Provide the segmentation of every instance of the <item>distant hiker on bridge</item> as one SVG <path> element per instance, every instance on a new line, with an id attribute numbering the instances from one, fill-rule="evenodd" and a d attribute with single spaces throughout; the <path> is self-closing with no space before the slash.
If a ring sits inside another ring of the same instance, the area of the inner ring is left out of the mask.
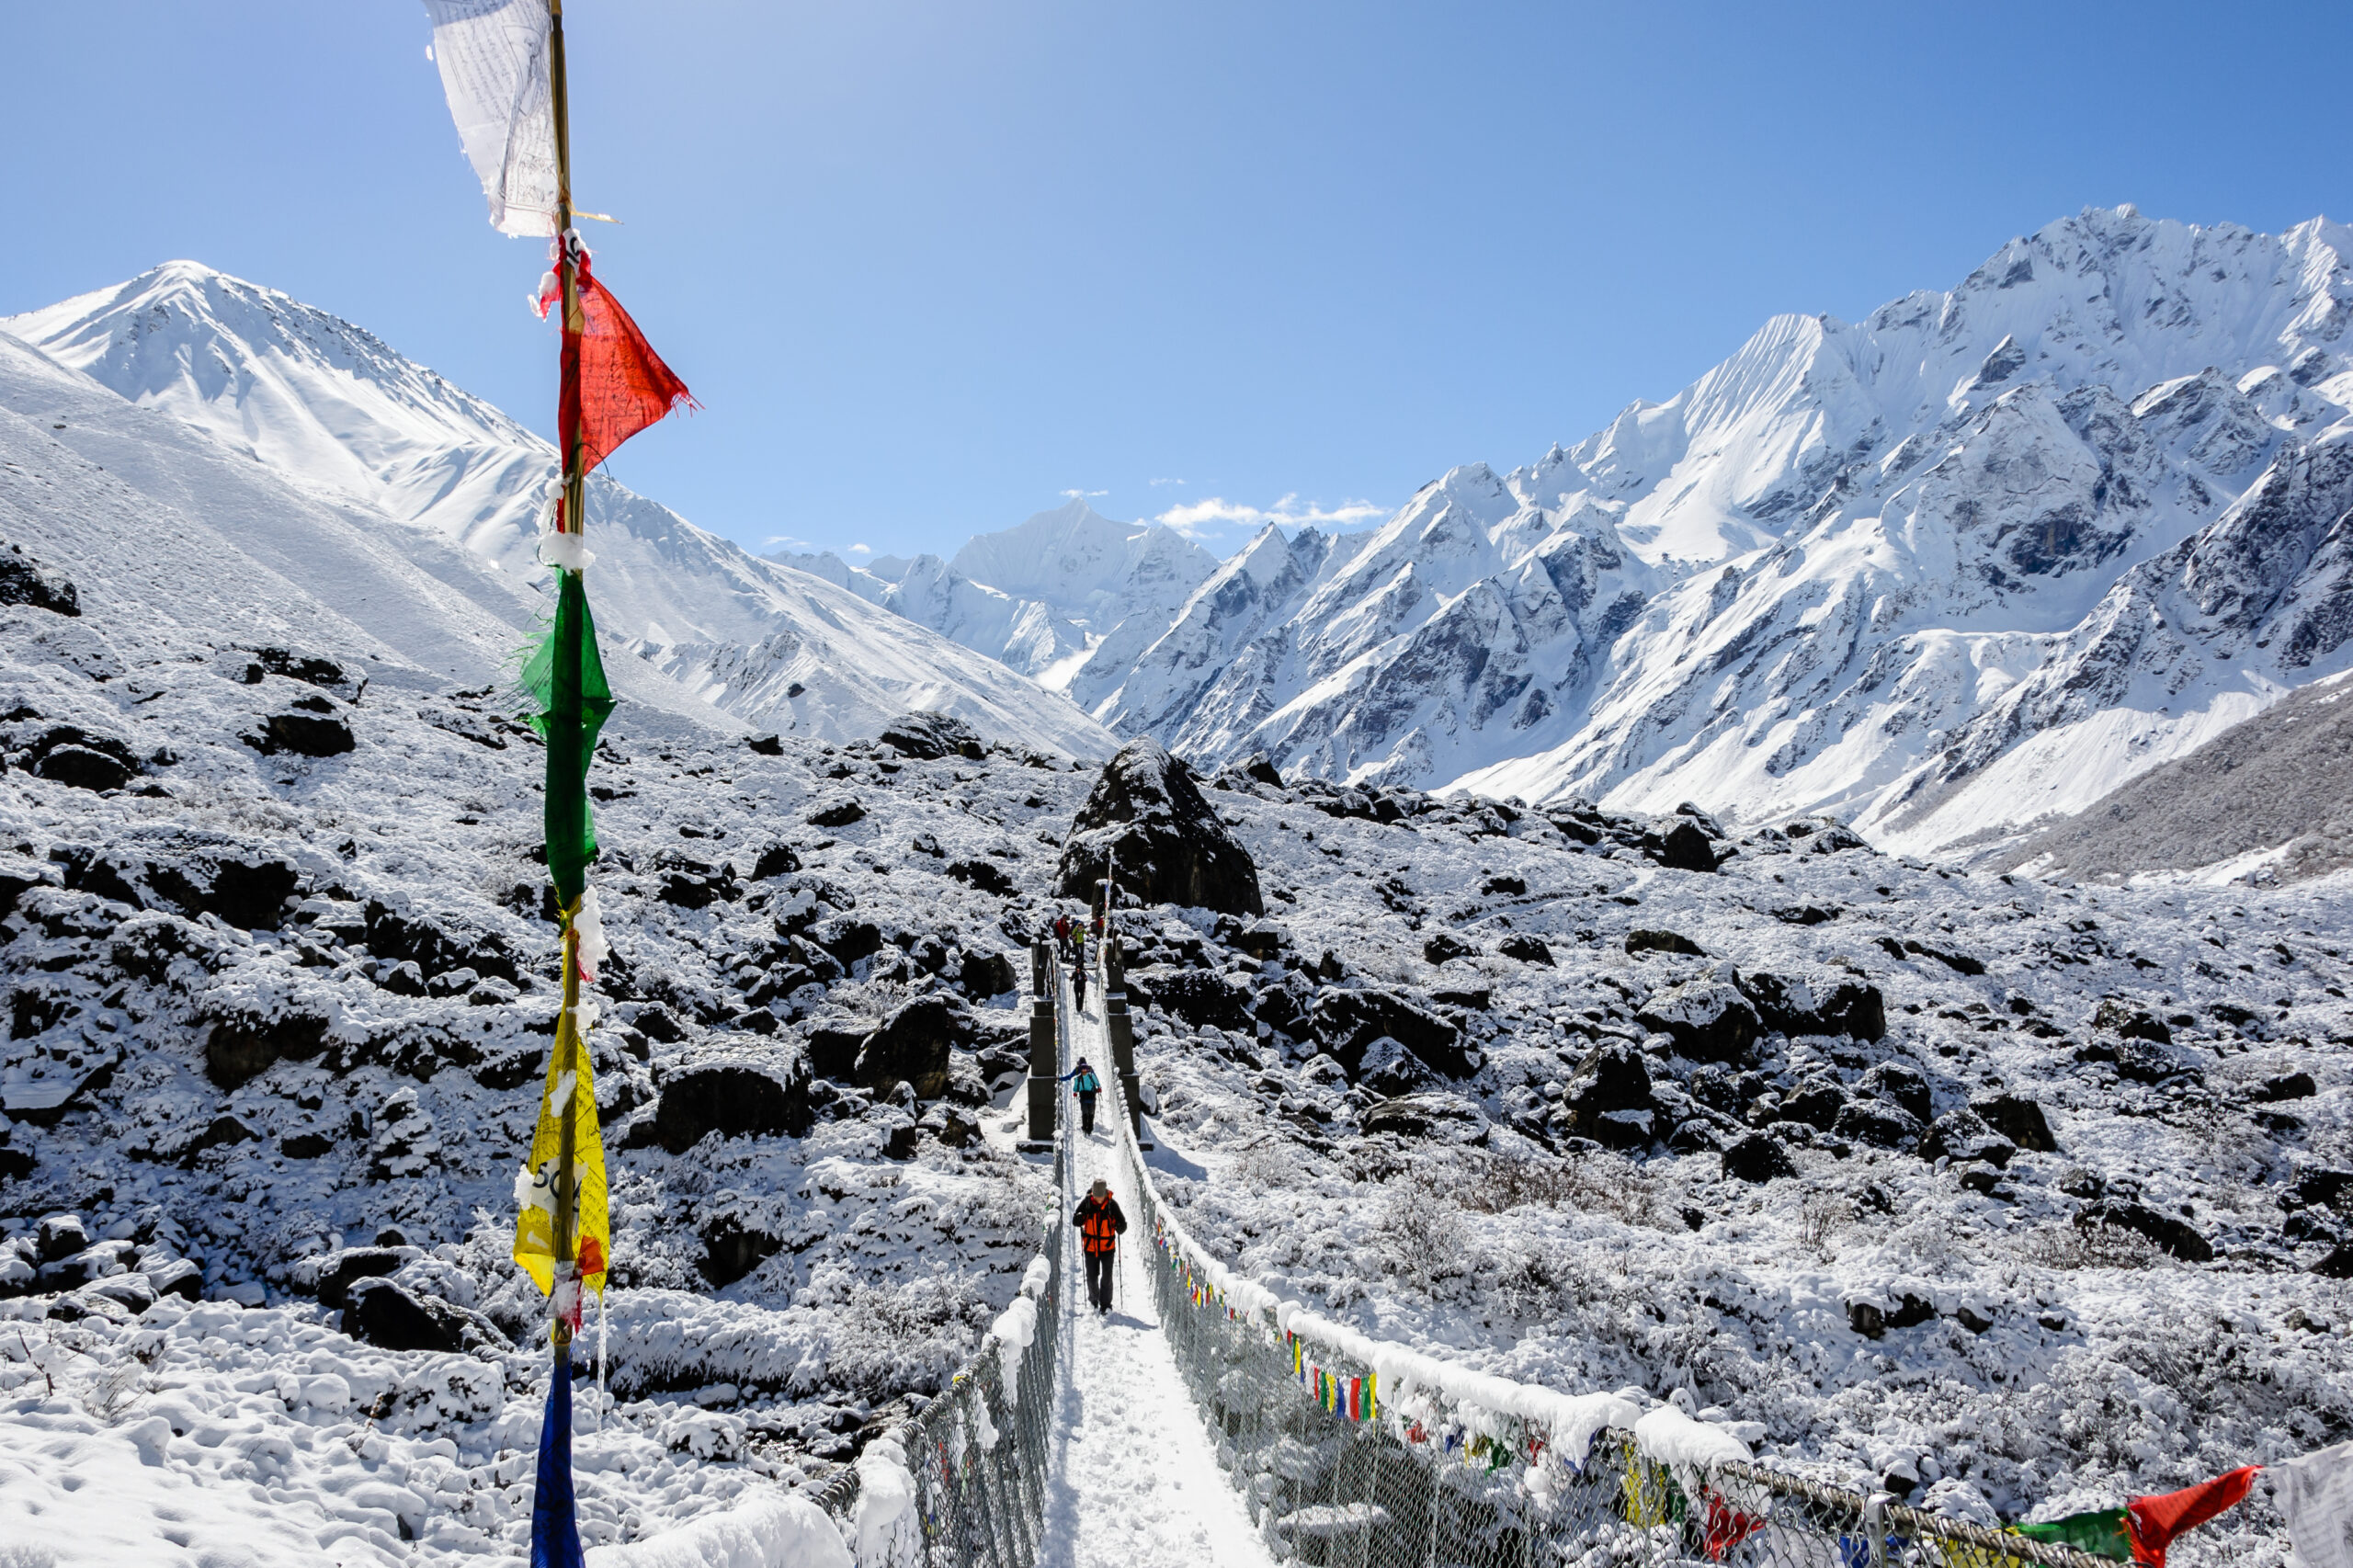
<path id="1" fill-rule="evenodd" d="M 1101 1090 L 1101 1080 L 1086 1059 L 1081 1055 L 1074 1073 L 1064 1075 L 1061 1081 L 1073 1083 L 1074 1092 L 1080 1103 L 1083 1132 L 1091 1133 L 1096 1113 L 1097 1099 Z"/>
<path id="2" fill-rule="evenodd" d="M 1061 957 L 1066 961 L 1070 956 L 1070 941 L 1072 923 L 1067 914 L 1057 915 L 1053 928 L 1058 950 Z"/>
<path id="3" fill-rule="evenodd" d="M 1097 1178 L 1077 1207 L 1072 1223 L 1082 1232 L 1089 1301 L 1100 1313 L 1108 1313 L 1112 1305 L 1118 1237 L 1127 1229 L 1127 1221 L 1104 1179 Z"/>
<path id="4" fill-rule="evenodd" d="M 1074 928 L 1071 934 L 1072 960 L 1072 975 L 1076 1006 L 1083 1012 L 1085 1006 L 1087 979 L 1086 944 L 1086 935 L 1083 928 Z"/>

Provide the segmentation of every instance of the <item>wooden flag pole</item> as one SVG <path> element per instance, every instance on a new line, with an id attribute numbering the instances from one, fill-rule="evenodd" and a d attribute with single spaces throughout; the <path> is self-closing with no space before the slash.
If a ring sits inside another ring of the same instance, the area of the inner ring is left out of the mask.
<path id="1" fill-rule="evenodd" d="M 549 0 L 551 108 L 557 167 L 558 260 L 564 335 L 576 345 L 585 328 L 574 251 L 569 162 L 568 97 L 562 0 Z M 580 778 L 575 756 L 581 733 L 582 699 L 577 620 L 559 615 L 558 628 L 572 631 L 574 647 L 555 647 L 550 742 L 547 747 L 546 800 L 557 801 L 559 790 L 577 790 Z M 556 1180 L 551 1184 L 553 1254 L 558 1282 L 575 1262 L 578 1194 L 574 1122 L 569 1105 L 556 1108 L 561 1131 Z M 563 913 L 561 941 L 562 1004 L 556 1046 L 576 1056 L 580 1050 L 576 1024 L 580 987 L 576 899 Z M 560 529 L 572 534 L 585 533 L 584 483 L 581 434 L 575 424 L 563 452 L 563 501 Z M 556 1311 L 551 1334 L 559 1376 L 569 1367 L 572 1326 L 566 1312 Z M 579 1093 L 576 1059 L 557 1063 L 557 1073 L 574 1072 L 574 1094 Z M 575 1301 L 585 1282 L 574 1278 Z M 569 374 L 577 374 L 577 363 L 564 367 Z"/>

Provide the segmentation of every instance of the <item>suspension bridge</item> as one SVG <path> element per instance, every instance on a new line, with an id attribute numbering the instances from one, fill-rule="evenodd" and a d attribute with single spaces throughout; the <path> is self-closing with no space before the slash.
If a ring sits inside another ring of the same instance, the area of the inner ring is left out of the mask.
<path id="1" fill-rule="evenodd" d="M 1370 1341 L 1231 1273 L 1193 1242 L 1158 1196 L 1145 1154 L 1131 1028 L 1118 958 L 1093 970 L 1093 1007 L 1083 1007 L 1048 948 L 1033 951 L 1028 1152 L 1052 1158 L 1058 1201 L 1018 1300 L 944 1394 L 815 1494 L 865 1568 L 1249 1568 L 1287 1562 L 1348 1568 L 1663 1568 L 1665 1564 L 1735 1563 L 1758 1568 L 2095 1568 L 2102 1560 L 2076 1549 L 1932 1516 L 1878 1494 L 1817 1483 L 1756 1464 L 1736 1440 L 1668 1403 L 1648 1406 L 1619 1394 L 1566 1395 L 1461 1369 L 1404 1347 Z M 1106 1180 L 1131 1224 L 1119 1253 L 1113 1309 L 1097 1315 L 1082 1298 L 1070 1211 L 1095 1179 Z M 1060 1081 L 1080 1056 L 1112 1067 L 1108 1110 L 1089 1132 L 1073 1124 Z"/>

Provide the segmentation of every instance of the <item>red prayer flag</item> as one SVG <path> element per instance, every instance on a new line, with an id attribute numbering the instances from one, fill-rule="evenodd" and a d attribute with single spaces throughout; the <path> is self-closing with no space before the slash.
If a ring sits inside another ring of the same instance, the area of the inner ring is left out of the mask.
<path id="1" fill-rule="evenodd" d="M 2126 1510 L 2135 1562 L 2164 1568 L 2167 1546 L 2178 1536 L 2236 1505 L 2247 1495 L 2259 1467 L 2250 1466 L 2231 1471 L 2210 1482 L 2172 1493 L 2131 1499 Z"/>
<path id="2" fill-rule="evenodd" d="M 567 458 L 578 441 L 582 474 L 593 470 L 630 437 L 677 408 L 699 407 L 684 383 L 658 357 L 621 305 L 592 275 L 588 251 L 573 243 L 584 330 L 563 332 L 559 419 L 560 448 Z M 561 282 L 551 273 L 537 305 L 542 317 L 561 301 Z"/>
<path id="3" fill-rule="evenodd" d="M 1711 1492 L 1703 1494 L 1705 1505 L 1705 1549 L 1710 1561 L 1721 1562 L 1730 1551 L 1764 1528 L 1765 1520 L 1734 1507 L 1722 1496 Z"/>

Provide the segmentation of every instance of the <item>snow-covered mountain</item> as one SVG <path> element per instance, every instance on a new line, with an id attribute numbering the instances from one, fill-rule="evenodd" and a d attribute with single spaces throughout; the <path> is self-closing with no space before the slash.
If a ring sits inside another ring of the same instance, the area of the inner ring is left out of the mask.
<path id="1" fill-rule="evenodd" d="M 1072 687 L 1104 723 L 1214 762 L 1265 750 L 1286 770 L 1661 810 L 1687 798 L 1743 819 L 1836 809 L 1900 845 L 1950 847 L 2073 810 L 2345 663 L 2353 624 L 2353 231 L 2319 218 L 2277 236 L 2146 220 L 2129 208 L 2088 210 L 2006 245 L 1951 292 L 1915 292 L 1852 324 L 1826 317 L 1777 317 L 1729 359 L 1663 403 L 1634 403 L 1601 432 L 1504 476 L 1473 463 L 1434 482 L 1370 536 L 1263 535 L 1213 574 L 1112 685 Z"/>
<path id="2" fill-rule="evenodd" d="M 0 327 L 133 403 L 193 425 L 320 505 L 365 512 L 358 526 L 381 533 L 389 520 L 400 551 L 422 551 L 471 582 L 478 560 L 525 598 L 524 628 L 546 575 L 535 562 L 538 525 L 558 472 L 552 447 L 494 408 L 461 392 L 361 329 L 284 295 L 188 262 L 172 262 L 123 284 L 0 322 Z M 1061 697 L 819 578 L 753 556 L 598 473 L 588 483 L 593 593 L 601 631 L 693 698 L 753 724 L 828 739 L 869 734 L 910 708 L 954 711 L 990 736 L 1069 755 L 1107 756 L 1108 738 Z"/>
<path id="3" fill-rule="evenodd" d="M 1193 591 L 1218 568 L 1216 560 L 1199 546 L 1164 524 L 1122 524 L 1099 515 L 1082 498 L 1074 498 L 1063 506 L 1034 515 L 1017 528 L 974 536 L 949 561 L 926 552 L 914 558 L 882 557 L 855 567 L 832 555 L 776 554 L 768 558 L 816 574 L 1057 688 L 1092 701 L 1114 687 L 1135 659 L 1175 619 Z"/>

